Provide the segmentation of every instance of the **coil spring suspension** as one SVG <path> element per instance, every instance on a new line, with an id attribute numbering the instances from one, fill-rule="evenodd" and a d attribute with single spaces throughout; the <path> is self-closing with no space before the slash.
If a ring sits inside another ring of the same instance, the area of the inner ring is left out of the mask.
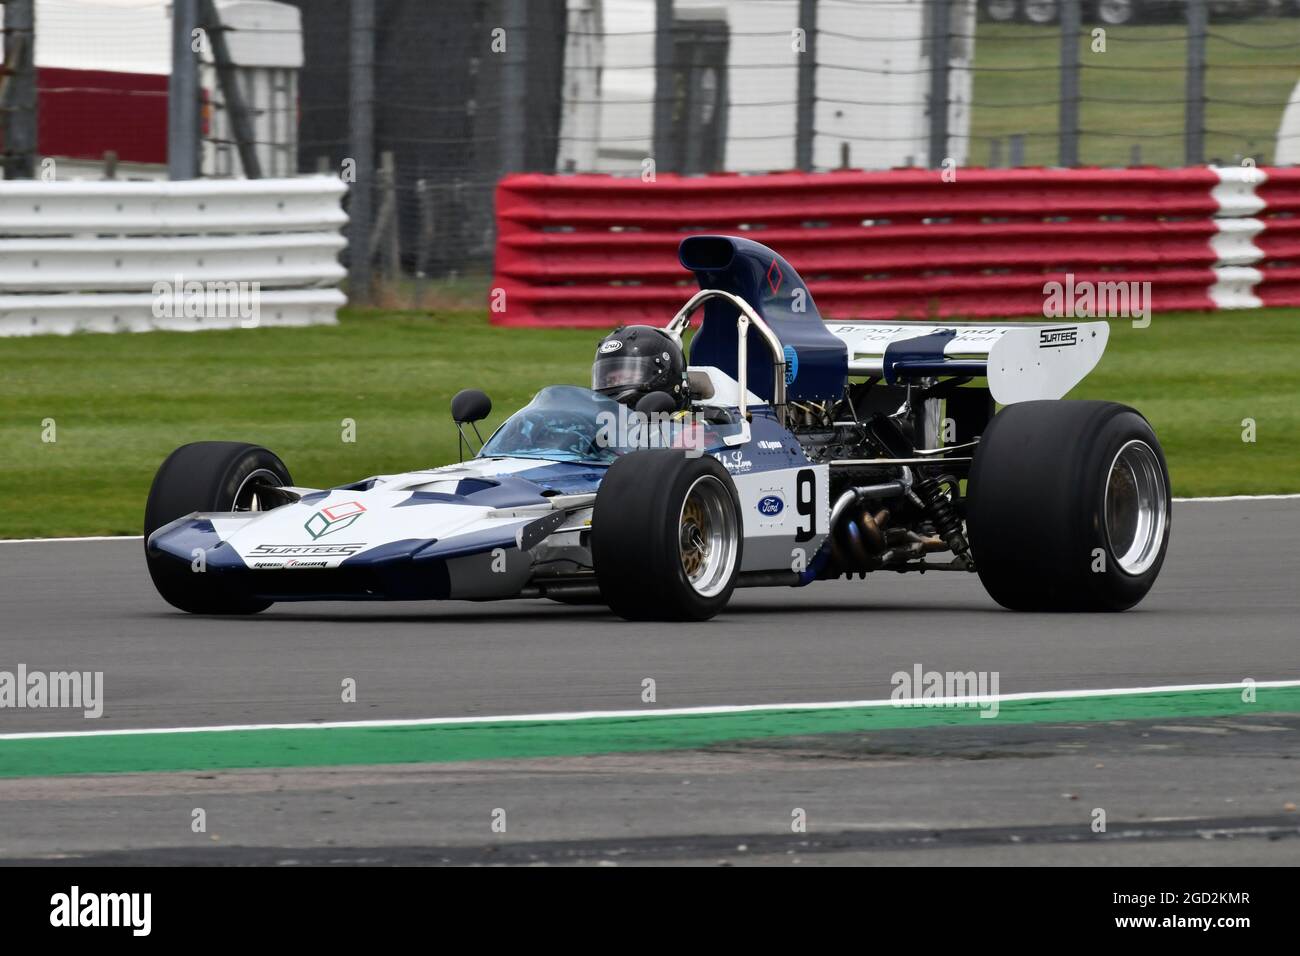
<path id="1" fill-rule="evenodd" d="M 956 555 L 965 556 L 970 548 L 961 530 L 961 522 L 949 497 L 943 493 L 941 482 L 932 477 L 922 477 L 912 485 L 914 491 L 925 506 L 935 524 L 940 536 Z"/>

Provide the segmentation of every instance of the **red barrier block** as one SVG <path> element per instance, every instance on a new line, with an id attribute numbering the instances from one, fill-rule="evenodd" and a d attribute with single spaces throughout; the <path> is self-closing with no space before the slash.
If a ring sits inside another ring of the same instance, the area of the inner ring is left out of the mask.
<path id="1" fill-rule="evenodd" d="M 1264 169 L 1267 179 L 1256 188 L 1256 194 L 1265 201 L 1265 207 L 1260 216 L 1269 220 L 1280 217 L 1300 215 L 1300 167 L 1270 167 Z"/>
<path id="2" fill-rule="evenodd" d="M 499 184 L 496 285 L 506 291 L 508 307 L 493 320 L 503 324 L 608 327 L 627 322 L 663 323 L 694 290 L 694 280 L 676 261 L 676 245 L 687 235 L 709 232 L 740 233 L 779 250 L 804 277 L 824 317 L 1041 316 L 1044 283 L 1072 271 L 1080 281 L 1151 281 L 1156 309 L 1212 308 L 1214 215 L 1219 207 L 1211 192 L 1220 179 L 1209 167 L 1180 170 L 960 169 L 955 183 L 930 170 L 694 177 L 660 176 L 653 182 L 599 175 L 553 176 L 530 174 L 508 177 Z M 1292 248 L 1279 232 L 1279 251 Z"/>

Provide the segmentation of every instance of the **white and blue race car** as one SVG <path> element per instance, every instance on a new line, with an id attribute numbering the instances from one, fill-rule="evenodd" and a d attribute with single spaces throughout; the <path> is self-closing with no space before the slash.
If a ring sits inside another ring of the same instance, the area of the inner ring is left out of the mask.
<path id="1" fill-rule="evenodd" d="M 1097 364 L 1108 338 L 1106 322 L 1005 325 L 822 320 L 801 277 L 774 251 L 742 237 L 694 236 L 682 241 L 678 256 L 702 287 L 661 332 L 680 345 L 696 311 L 703 311 L 676 400 L 652 394 L 632 407 L 591 389 L 569 385 L 546 387 L 495 431 L 469 461 L 318 489 L 296 486 L 282 460 L 265 448 L 233 442 L 199 442 L 178 448 L 157 471 L 146 508 L 145 549 L 151 577 L 163 598 L 178 609 L 201 614 L 246 614 L 283 601 L 545 598 L 568 603 L 599 603 L 632 620 L 704 620 L 722 611 L 736 587 L 794 587 L 876 571 L 975 571 L 996 602 L 1015 610 L 1123 610 L 1143 599 L 1160 571 L 1170 532 L 1171 498 L 1165 458 L 1148 422 L 1132 408 L 1109 402 L 1059 400 Z M 485 419 L 491 404 L 482 392 L 464 391 L 451 404 L 458 428 Z"/>

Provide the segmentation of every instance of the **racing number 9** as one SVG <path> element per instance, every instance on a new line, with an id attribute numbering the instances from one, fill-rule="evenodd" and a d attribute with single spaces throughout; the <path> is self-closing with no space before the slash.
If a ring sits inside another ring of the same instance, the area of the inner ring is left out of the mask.
<path id="1" fill-rule="evenodd" d="M 816 518 L 816 480 L 814 471 L 810 469 L 804 469 L 797 472 L 796 483 L 796 506 L 798 514 L 802 517 L 807 519 L 806 527 L 800 526 L 796 533 L 796 542 L 804 542 L 812 539 L 817 535 Z"/>

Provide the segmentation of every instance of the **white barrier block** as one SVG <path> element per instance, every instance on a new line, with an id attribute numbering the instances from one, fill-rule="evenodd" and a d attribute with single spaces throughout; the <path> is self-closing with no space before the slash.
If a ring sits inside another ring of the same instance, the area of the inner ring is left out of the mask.
<path id="1" fill-rule="evenodd" d="M 1210 240 L 1211 247 L 1215 253 L 1218 266 L 1239 266 L 1250 265 L 1259 261 L 1264 257 L 1263 250 L 1254 244 L 1254 239 L 1265 227 L 1261 220 L 1252 218 L 1242 219 L 1219 219 L 1213 220 L 1218 231 Z"/>
<path id="2" fill-rule="evenodd" d="M 1267 172 L 1255 166 L 1232 166 L 1228 167 L 1211 167 L 1221 181 L 1211 189 L 1211 195 L 1218 205 L 1217 216 L 1237 218 L 1254 216 L 1265 208 L 1265 201 L 1256 194 L 1256 188 L 1267 181 Z"/>
<path id="3" fill-rule="evenodd" d="M 340 232 L 290 233 L 280 235 L 212 236 L 107 237 L 94 239 L 38 238 L 0 239 L 0 292 L 101 291 L 150 291 L 157 281 L 230 281 L 258 282 L 265 288 L 332 286 L 346 275 L 337 257 L 346 244 Z"/>
<path id="4" fill-rule="evenodd" d="M 1264 279 L 1261 270 L 1249 267 L 1235 266 L 1216 267 L 1214 268 L 1215 282 L 1208 292 L 1217 309 L 1253 309 L 1262 307 L 1263 303 L 1253 292 L 1255 286 Z"/>
<path id="5" fill-rule="evenodd" d="M 157 318 L 154 313 L 156 297 L 149 293 L 0 296 L 0 337 L 103 332 L 196 331 L 249 327 L 238 316 Z M 336 312 L 347 300 L 339 289 L 269 290 L 259 294 L 256 328 L 337 324 Z"/>
<path id="6" fill-rule="evenodd" d="M 0 182 L 0 236 L 40 235 L 204 235 L 339 230 L 348 220 L 339 203 L 347 187 L 335 176 L 312 176 L 287 179 L 123 182 L 13 180 Z"/>
<path id="7" fill-rule="evenodd" d="M 255 309 L 259 326 L 333 323 L 345 297 L 335 287 L 346 274 L 338 258 L 346 243 L 339 229 L 347 220 L 339 202 L 347 187 L 335 177 L 318 176 L 285 179 L 124 182 L 0 181 L 0 336 L 97 331 L 101 332 L 248 327 L 245 316 Z M 165 316 L 169 304 L 177 317 Z"/>

